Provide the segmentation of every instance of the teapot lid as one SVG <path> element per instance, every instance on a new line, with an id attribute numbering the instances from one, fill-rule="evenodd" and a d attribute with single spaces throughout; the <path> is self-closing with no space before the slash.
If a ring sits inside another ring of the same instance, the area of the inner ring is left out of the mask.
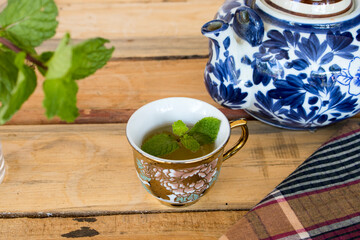
<path id="1" fill-rule="evenodd" d="M 353 9 L 354 5 L 353 0 L 260 0 L 263 4 L 277 11 L 280 11 L 288 14 L 297 16 L 301 17 L 314 18 L 325 18 L 338 16 L 342 16 L 350 13 Z"/>

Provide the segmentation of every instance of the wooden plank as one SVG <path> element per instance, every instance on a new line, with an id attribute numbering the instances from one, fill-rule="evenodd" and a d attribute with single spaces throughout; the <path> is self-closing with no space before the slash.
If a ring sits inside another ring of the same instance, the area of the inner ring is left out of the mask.
<path id="1" fill-rule="evenodd" d="M 136 109 L 93 109 L 80 109 L 79 113 L 79 117 L 74 121 L 75 124 L 104 123 L 126 123 L 130 117 Z M 21 111 L 17 113 L 13 119 L 9 121 L 6 125 L 19 125 L 48 124 L 63 124 L 67 122 L 62 121 L 58 118 L 54 118 L 50 120 L 46 119 L 43 109 L 28 109 L 24 107 Z M 233 110 L 225 108 L 218 108 L 225 114 L 229 120 L 234 120 L 242 118 L 245 118 L 249 120 L 255 119 L 252 117 L 243 110 Z"/>
<path id="2" fill-rule="evenodd" d="M 111 47 L 115 47 L 112 57 L 115 59 L 126 59 L 143 58 L 158 59 L 165 58 L 163 59 L 180 58 L 207 58 L 209 53 L 209 47 L 208 39 L 200 35 L 200 36 L 183 36 L 170 37 L 172 36 L 162 37 L 157 36 L 151 37 L 138 37 L 134 38 L 130 37 L 126 37 L 119 39 L 109 39 L 112 41 L 105 46 Z M 50 40 L 45 41 L 44 44 L 37 48 L 38 53 L 46 51 L 54 51 L 58 45 L 60 39 L 55 38 Z M 73 43 L 76 44 L 82 41 L 84 39 L 73 39 Z M 97 36 L 96 34 L 91 37 Z"/>
<path id="3" fill-rule="evenodd" d="M 98 35 L 112 39 L 117 39 L 125 37 L 129 38 L 162 36 L 167 37 L 201 36 L 200 29 L 204 23 L 212 19 L 222 3 L 218 1 L 204 1 L 160 2 L 150 2 L 146 3 L 128 2 L 115 2 L 105 3 L 101 1 L 70 1 L 66 2 L 58 1 L 57 3 L 59 10 L 59 22 L 58 31 L 54 38 L 61 38 L 65 32 L 71 31 L 72 37 L 79 39 L 91 37 Z"/>
<path id="4" fill-rule="evenodd" d="M 170 235 L 173 240 L 185 239 L 204 240 L 218 239 L 222 234 L 246 213 L 245 211 L 220 211 L 218 212 L 196 212 L 174 213 L 148 214 L 138 214 L 122 215 L 85 217 L 49 218 L 28 218 L 0 219 L 0 230 L 2 239 L 49 239 L 84 238 L 97 240 L 116 239 L 128 239 L 151 240 L 155 239 L 164 240 L 168 240 Z"/>
<path id="5" fill-rule="evenodd" d="M 339 129 L 344 122 L 314 132 L 304 131 L 290 131 L 273 127 L 254 121 L 249 121 L 250 136 L 249 141 L 242 151 L 224 164 L 218 181 L 212 190 L 196 204 L 187 208 L 170 208 L 162 205 L 144 190 L 137 178 L 133 164 L 132 152 L 125 135 L 125 124 L 50 125 L 34 126 L 2 126 L 0 134 L 7 167 L 7 174 L 4 181 L 0 186 L 0 216 L 4 217 L 17 216 L 46 216 L 50 214 L 75 214 L 79 213 L 88 214 L 134 213 L 139 212 L 218 210 L 249 209 L 268 193 L 324 142 Z M 230 144 L 239 136 L 240 132 L 235 129 Z M 356 118 L 348 121 L 358 121 Z"/>
<path id="6" fill-rule="evenodd" d="M 134 110 L 151 101 L 168 97 L 188 97 L 200 99 L 217 107 L 221 107 L 213 101 L 206 89 L 203 80 L 203 73 L 207 59 L 184 59 L 182 60 L 167 60 L 157 61 L 139 60 L 133 61 L 129 60 L 109 62 L 106 66 L 85 80 L 78 81 L 79 86 L 78 99 L 78 107 L 80 110 L 80 115 L 76 123 L 111 123 L 126 122 Z M 63 123 L 57 118 L 49 120 L 45 117 L 45 112 L 42 106 L 43 96 L 42 85 L 43 79 L 39 74 L 39 82 L 37 88 L 34 93 L 22 107 L 20 111 L 16 113 L 8 124 L 30 124 Z M 242 111 L 223 109 L 223 112 L 231 119 L 249 116 Z"/>
<path id="7" fill-rule="evenodd" d="M 200 32 L 201 26 L 212 19 L 222 3 L 218 1 L 156 1 L 137 2 L 127 1 L 108 1 L 104 2 L 96 1 L 63 1 L 57 1 L 59 8 L 59 25 L 54 40 L 45 43 L 42 47 L 38 49 L 41 52 L 45 50 L 54 50 L 59 39 L 67 32 L 71 33 L 72 38 L 79 40 L 99 36 L 112 40 L 109 45 L 115 46 L 115 51 L 113 57 L 118 58 L 139 57 L 184 56 L 206 56 L 208 53 L 208 40 Z"/>
<path id="8" fill-rule="evenodd" d="M 52 40 L 46 42 L 37 49 L 40 52 L 55 49 L 60 39 L 68 32 L 70 33 L 75 42 L 94 37 L 102 37 L 112 40 L 109 45 L 117 47 L 112 57 L 117 58 L 142 57 L 185 56 L 204 56 L 208 54 L 208 41 L 200 32 L 202 25 L 213 19 L 214 15 L 222 4 L 222 1 L 214 0 L 209 1 L 203 0 L 109 0 L 102 1 L 96 0 L 87 1 L 81 0 L 74 1 L 68 0 L 56 0 L 59 11 L 58 19 L 59 23 L 56 34 Z M 6 4 L 6 0 L 0 0 L 0 5 Z"/>

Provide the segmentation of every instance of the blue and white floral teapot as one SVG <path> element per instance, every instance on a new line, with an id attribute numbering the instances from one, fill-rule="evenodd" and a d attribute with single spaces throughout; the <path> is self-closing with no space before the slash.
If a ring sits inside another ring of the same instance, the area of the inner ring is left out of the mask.
<path id="1" fill-rule="evenodd" d="M 256 0 L 227 0 L 219 10 L 215 19 L 205 24 L 202 28 L 202 34 L 210 39 L 210 57 L 205 70 L 205 82 L 207 89 L 214 100 L 223 106 L 234 109 L 244 109 L 251 115 L 260 120 L 272 125 L 292 129 L 313 129 L 339 121 L 359 113 L 360 105 L 360 0 Z"/>

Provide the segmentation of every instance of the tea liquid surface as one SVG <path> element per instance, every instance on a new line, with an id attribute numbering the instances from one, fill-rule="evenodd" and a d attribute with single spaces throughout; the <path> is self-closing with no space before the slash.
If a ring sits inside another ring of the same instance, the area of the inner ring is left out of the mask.
<path id="1" fill-rule="evenodd" d="M 202 145 L 198 151 L 194 152 L 186 148 L 181 144 L 179 139 L 179 148 L 173 152 L 169 154 L 161 156 L 160 158 L 172 160 L 183 160 L 197 158 L 208 154 L 212 152 L 215 148 L 215 143 L 208 144 Z M 147 140 L 152 137 L 158 134 L 165 133 L 170 135 L 174 137 L 174 139 L 178 139 L 179 137 L 172 133 L 172 127 L 173 126 L 169 125 L 168 126 L 164 126 L 156 128 L 145 135 L 142 144 Z M 188 126 L 190 130 L 193 127 L 189 125 Z"/>

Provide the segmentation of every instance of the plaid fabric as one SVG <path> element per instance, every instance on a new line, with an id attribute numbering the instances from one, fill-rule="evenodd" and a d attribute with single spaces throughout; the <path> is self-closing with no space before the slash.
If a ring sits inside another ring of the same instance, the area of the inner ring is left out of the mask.
<path id="1" fill-rule="evenodd" d="M 284 239 L 288 240 L 307 239 L 360 239 L 360 132 L 359 123 L 355 123 L 350 131 L 333 138 L 322 146 L 302 164 L 273 191 L 242 218 L 220 239 L 224 240 L 247 239 Z"/>

